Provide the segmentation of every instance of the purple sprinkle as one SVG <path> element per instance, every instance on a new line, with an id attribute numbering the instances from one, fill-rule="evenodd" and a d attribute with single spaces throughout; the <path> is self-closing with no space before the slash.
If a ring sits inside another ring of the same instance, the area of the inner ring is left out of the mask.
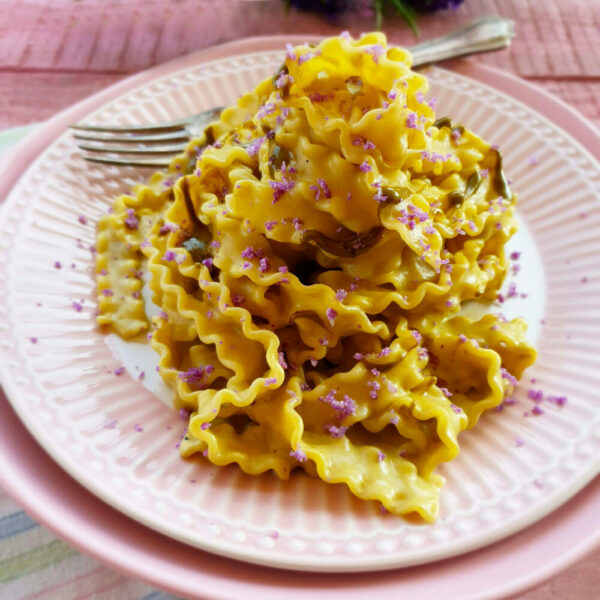
<path id="1" fill-rule="evenodd" d="M 548 397 L 548 401 L 562 407 L 563 406 L 567 403 L 567 397 L 563 396 L 559 396 L 549 395 Z"/>
<path id="2" fill-rule="evenodd" d="M 271 268 L 269 259 L 266 257 L 259 259 L 259 270 L 261 273 L 265 273 L 271 269 L 269 268 Z"/>
<path id="3" fill-rule="evenodd" d="M 261 146 L 265 140 L 264 136 L 257 138 L 250 143 L 246 148 L 247 153 L 251 156 L 255 156 L 258 152 Z"/>
<path id="4" fill-rule="evenodd" d="M 343 426 L 338 426 L 331 424 L 324 426 L 324 429 L 329 432 L 330 436 L 333 438 L 343 438 L 348 428 Z"/>
<path id="5" fill-rule="evenodd" d="M 282 181 L 270 180 L 269 184 L 273 191 L 273 204 L 279 201 L 279 200 L 284 193 L 293 189 L 296 185 L 296 181 L 287 179 L 283 177 Z"/>
<path id="6" fill-rule="evenodd" d="M 160 227 L 159 231 L 159 235 L 163 235 L 169 232 L 174 232 L 178 231 L 179 227 L 179 225 L 171 223 L 165 223 Z M 148 221 L 151 225 L 154 221 Z"/>
<path id="7" fill-rule="evenodd" d="M 327 318 L 332 326 L 334 325 L 334 322 L 338 314 L 333 308 L 329 308 L 326 310 L 326 314 Z"/>
<path id="8" fill-rule="evenodd" d="M 304 462 L 308 459 L 307 458 L 306 454 L 300 449 L 298 449 L 294 451 L 291 451 L 289 455 L 295 459 L 299 462 Z"/>
<path id="9" fill-rule="evenodd" d="M 451 402 L 450 406 L 454 413 L 459 414 L 461 414 L 462 413 L 462 409 L 454 404 L 452 403 Z"/>
<path id="10" fill-rule="evenodd" d="M 202 367 L 192 367 L 186 371 L 179 373 L 178 378 L 187 383 L 192 385 L 200 383 L 203 379 L 205 374 L 205 369 Z"/>
<path id="11" fill-rule="evenodd" d="M 190 415 L 190 410 L 184 407 L 183 407 L 179 409 L 178 414 L 180 419 L 186 422 Z"/>
<path id="12" fill-rule="evenodd" d="M 372 168 L 368 163 L 367 161 L 363 161 L 359 167 L 360 169 L 363 173 L 369 172 L 373 169 Z"/>
<path id="13" fill-rule="evenodd" d="M 278 361 L 280 365 L 283 369 L 287 369 L 288 365 L 285 359 L 285 355 L 283 351 L 279 351 L 278 354 Z M 288 390 L 288 394 L 290 391 L 292 390 Z"/>
<path id="14" fill-rule="evenodd" d="M 338 289 L 336 292 L 335 296 L 337 301 L 343 302 L 346 297 L 348 292 L 344 289 Z"/>
<path id="15" fill-rule="evenodd" d="M 451 392 L 445 387 L 440 387 L 440 389 L 444 394 L 447 398 L 449 398 L 453 396 L 452 392 Z"/>
<path id="16" fill-rule="evenodd" d="M 169 250 L 163 255 L 162 260 L 164 260 L 169 262 L 175 260 L 177 255 L 176 254 L 174 251 L 170 250 Z"/>
<path id="17" fill-rule="evenodd" d="M 385 458 L 386 456 L 380 449 L 377 454 L 378 460 L 380 462 L 382 462 Z"/>
<path id="18" fill-rule="evenodd" d="M 538 416 L 544 413 L 544 412 L 540 407 L 536 405 L 532 410 L 532 414 L 536 416 Z"/>
<path id="19" fill-rule="evenodd" d="M 364 49 L 364 52 L 371 55 L 375 63 L 379 63 L 379 58 L 385 54 L 385 48 L 379 44 L 375 44 Z"/>
<path id="20" fill-rule="evenodd" d="M 326 199 L 330 199 L 332 196 L 330 189 L 328 185 L 324 179 L 318 178 L 317 182 L 322 191 L 324 196 Z"/>
<path id="21" fill-rule="evenodd" d="M 77 311 L 77 312 L 81 312 L 83 308 L 82 304 L 76 301 L 73 301 L 72 304 L 73 309 Z"/>
<path id="22" fill-rule="evenodd" d="M 516 386 L 518 382 L 517 381 L 516 377 L 515 377 L 504 368 L 502 366 L 501 371 L 502 378 L 507 380 L 512 386 Z"/>
<path id="23" fill-rule="evenodd" d="M 62 267 L 62 265 L 60 261 L 55 261 L 53 266 L 54 266 L 55 269 L 61 269 Z"/>
<path id="24" fill-rule="evenodd" d="M 117 377 L 118 376 L 122 375 L 125 371 L 125 369 L 124 367 L 120 367 L 116 369 L 115 368 L 114 373 Z"/>
<path id="25" fill-rule="evenodd" d="M 107 429 L 114 429 L 117 423 L 117 419 L 113 419 L 111 420 L 105 420 L 103 427 Z"/>
<path id="26" fill-rule="evenodd" d="M 209 422 L 205 422 L 201 424 L 201 430 L 205 431 L 211 427 L 211 423 Z"/>
<path id="27" fill-rule="evenodd" d="M 418 129 L 417 121 L 417 117 L 416 113 L 410 112 L 406 119 L 406 127 L 412 129 Z"/>
<path id="28" fill-rule="evenodd" d="M 286 46 L 286 57 L 291 60 L 296 60 L 297 56 L 293 46 L 289 43 L 287 43 Z"/>
<path id="29" fill-rule="evenodd" d="M 79 215 L 78 218 L 78 222 L 83 225 L 86 225 L 87 223 L 87 218 L 83 215 Z"/>
<path id="30" fill-rule="evenodd" d="M 544 391 L 540 390 L 529 389 L 527 394 L 529 399 L 531 399 L 535 402 L 541 402 L 543 399 L 543 392 Z"/>
<path id="31" fill-rule="evenodd" d="M 354 353 L 353 358 L 358 361 L 363 359 L 364 357 L 365 356 L 361 353 L 358 352 Z"/>
<path id="32" fill-rule="evenodd" d="M 266 387 L 276 384 L 277 383 L 277 379 L 274 377 L 270 377 L 272 378 L 266 378 L 264 381 L 265 388 Z"/>
<path id="33" fill-rule="evenodd" d="M 143 432 L 143 428 L 140 424 L 136 423 L 134 426 L 134 430 L 138 432 Z"/>
<path id="34" fill-rule="evenodd" d="M 128 216 L 124 219 L 124 223 L 128 229 L 135 230 L 139 227 L 139 219 L 137 218 L 133 209 L 128 209 L 127 212 Z"/>
<path id="35" fill-rule="evenodd" d="M 264 223 L 266 231 L 271 231 L 278 223 L 280 221 L 276 220 L 268 220 Z"/>
<path id="36" fill-rule="evenodd" d="M 38 338 L 36 337 L 30 337 L 29 339 L 32 344 L 37 344 L 38 342 Z"/>
<path id="37" fill-rule="evenodd" d="M 516 438 L 515 442 L 515 446 L 518 447 L 520 447 L 524 445 L 524 441 L 520 438 Z"/>
<path id="38" fill-rule="evenodd" d="M 242 305 L 245 301 L 245 297 L 243 295 L 237 294 L 233 296 L 232 297 L 232 301 L 233 305 L 237 307 Z"/>

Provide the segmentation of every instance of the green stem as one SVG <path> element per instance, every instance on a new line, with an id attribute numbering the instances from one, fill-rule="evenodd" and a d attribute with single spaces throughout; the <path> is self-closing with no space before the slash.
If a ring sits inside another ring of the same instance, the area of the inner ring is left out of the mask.
<path id="1" fill-rule="evenodd" d="M 415 20 L 416 16 L 416 12 L 409 6 L 404 3 L 403 0 L 390 0 L 396 9 L 396 12 L 401 15 L 404 20 L 410 28 L 417 39 L 421 35 Z"/>
<path id="2" fill-rule="evenodd" d="M 382 0 L 374 0 L 375 17 L 376 17 L 375 23 L 375 27 L 377 31 L 381 30 L 382 26 L 382 18 L 383 14 L 382 9 Z"/>

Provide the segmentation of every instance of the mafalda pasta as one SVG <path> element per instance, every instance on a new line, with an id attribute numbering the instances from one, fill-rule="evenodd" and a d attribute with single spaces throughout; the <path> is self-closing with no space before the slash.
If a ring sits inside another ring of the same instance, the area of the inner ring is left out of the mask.
<path id="1" fill-rule="evenodd" d="M 387 510 L 398 515 L 415 512 L 431 522 L 437 516 L 442 478 L 434 473 L 438 464 L 458 456 L 458 433 L 475 425 L 483 412 L 500 405 L 536 354 L 525 339 L 525 322 L 488 313 L 476 320 L 463 314 L 465 302 L 489 303 L 495 299 L 508 269 L 503 247 L 516 230 L 514 199 L 502 172 L 500 152 L 468 130 L 434 114 L 434 102 L 426 99 L 427 78 L 410 70 L 411 56 L 405 49 L 387 47 L 384 35 L 373 33 L 354 40 L 346 35 L 325 40 L 317 46 L 288 47 L 281 69 L 233 104 L 163 172 L 116 201 L 111 211 L 99 222 L 97 272 L 100 324 L 108 325 L 125 339 L 146 331 L 159 357 L 159 373 L 176 394 L 176 408 L 189 416 L 189 428 L 180 448 L 183 457 L 202 452 L 215 465 L 237 464 L 250 475 L 271 470 L 285 480 L 298 467 L 328 483 L 345 483 L 360 499 L 380 501 Z M 152 300 L 160 312 L 149 320 L 143 297 L 143 271 L 148 271 Z"/>

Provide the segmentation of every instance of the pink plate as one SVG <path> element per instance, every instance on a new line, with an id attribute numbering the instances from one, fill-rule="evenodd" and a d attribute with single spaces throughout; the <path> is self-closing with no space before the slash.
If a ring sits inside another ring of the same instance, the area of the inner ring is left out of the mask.
<path id="1" fill-rule="evenodd" d="M 356 574 L 306 574 L 254 566 L 209 554 L 175 541 L 138 524 L 106 505 L 77 483 L 56 465 L 26 431 L 0 389 L 0 481 L 5 489 L 34 517 L 78 549 L 120 571 L 186 598 L 212 600 L 280 600 L 287 597 L 296 600 L 360 600 L 366 598 L 408 598 L 420 600 L 442 597 L 446 600 L 490 600 L 508 597 L 543 581 L 581 558 L 600 544 L 600 481 L 592 482 L 574 498 L 551 515 L 512 537 L 472 553 L 430 565 L 383 572 Z"/>
<path id="2" fill-rule="evenodd" d="M 15 154 L 15 158 L 3 176 L 0 196 L 4 195 L 10 188 L 11 184 L 22 174 L 23 170 L 40 151 L 56 139 L 57 135 L 63 131 L 65 124 L 79 119 L 93 110 L 108 103 L 115 98 L 121 96 L 120 101 L 112 104 L 111 108 L 96 114 L 95 118 L 100 117 L 108 120 L 121 110 L 123 105 L 127 106 L 128 98 L 132 97 L 133 90 L 141 85 L 146 92 L 154 81 L 159 87 L 162 82 L 172 82 L 173 78 L 177 79 L 177 72 L 187 69 L 186 73 L 193 69 L 198 69 L 195 65 L 221 61 L 226 58 L 241 55 L 239 62 L 243 63 L 249 54 L 260 59 L 261 52 L 268 55 L 268 48 L 282 48 L 285 38 L 268 38 L 270 39 L 249 40 L 212 49 L 198 54 L 183 58 L 143 74 L 136 76 L 101 93 L 58 116 L 46 125 L 41 131 L 37 131 L 34 139 L 27 140 L 20 146 L 20 150 Z M 523 487 L 523 493 L 519 499 L 518 512 L 523 512 L 527 518 L 513 519 L 507 518 L 507 527 L 496 527 L 496 533 L 486 538 L 480 538 L 478 543 L 473 544 L 473 538 L 470 534 L 469 527 L 459 526 L 452 530 L 455 536 L 464 543 L 460 546 L 455 546 L 453 551 L 449 554 L 431 552 L 427 556 L 428 547 L 425 543 L 425 553 L 422 560 L 430 560 L 457 553 L 457 549 L 463 552 L 471 548 L 504 536 L 542 517 L 550 510 L 555 508 L 571 496 L 597 472 L 597 461 L 594 461 L 594 450 L 599 442 L 598 437 L 590 437 L 584 436 L 583 443 L 573 444 L 573 454 L 569 456 L 567 462 L 559 466 L 557 473 L 570 479 L 568 489 L 560 488 L 556 480 L 556 474 L 552 473 L 543 465 L 539 465 L 540 469 L 547 478 L 542 481 L 545 488 L 543 493 L 538 493 L 531 487 Z M 590 150 L 597 149 L 598 139 L 597 134 L 590 128 L 575 114 L 553 100 L 530 87 L 496 71 L 475 66 L 465 62 L 455 64 L 456 72 L 473 76 L 480 81 L 493 84 L 527 101 L 529 105 L 535 105 L 538 111 L 544 112 L 558 122 Z M 274 559 L 268 556 L 255 558 L 248 556 L 248 550 L 239 550 L 239 546 L 248 538 L 242 539 L 237 532 L 241 531 L 238 525 L 228 532 L 229 536 L 223 536 L 222 545 L 207 543 L 202 546 L 211 550 L 262 562 L 295 568 L 315 568 L 315 561 L 319 560 L 325 564 L 324 568 L 340 569 L 336 562 L 341 560 L 337 554 L 332 558 L 329 551 L 331 543 L 322 544 L 321 540 L 317 541 L 312 555 L 304 551 L 305 547 L 299 552 L 293 545 L 288 548 L 298 555 L 298 564 L 294 564 L 290 552 Z M 346 545 L 346 560 L 354 569 L 375 568 L 397 564 L 409 564 L 405 558 L 411 551 L 416 555 L 421 548 L 416 548 L 414 544 L 419 542 L 424 536 L 419 532 L 409 532 L 403 536 L 404 550 L 404 558 L 393 555 L 390 561 L 390 550 L 395 551 L 396 547 L 380 544 L 381 540 L 376 534 L 372 539 L 374 543 L 370 546 L 366 545 L 367 550 L 366 555 L 375 550 L 379 552 L 379 556 L 367 557 L 367 562 L 361 562 L 362 556 L 356 557 L 352 549 L 359 547 Z M 174 534 L 168 526 L 157 526 L 155 518 L 161 511 L 160 506 L 155 506 L 157 512 L 150 518 L 136 513 L 130 510 L 120 501 L 115 501 L 109 491 L 101 489 L 87 478 L 82 476 L 64 456 L 59 456 L 53 451 L 54 457 L 60 460 L 61 464 L 97 493 L 136 518 L 158 529 Z M 522 111 L 524 118 L 529 117 L 527 125 L 531 127 L 534 118 L 533 124 L 539 125 L 539 133 L 545 135 L 548 131 L 552 136 L 561 135 L 559 131 L 539 115 L 531 115 L 532 111 L 505 96 L 499 95 L 499 102 L 505 101 L 507 110 L 517 111 L 516 116 Z M 7 377 L 7 389 L 21 414 L 31 427 L 38 415 L 27 415 L 19 399 L 23 393 L 18 391 L 27 384 L 27 380 L 14 373 L 10 373 L 11 377 Z M 574 403 L 576 421 L 583 416 L 592 415 L 592 420 L 597 419 L 597 414 L 586 403 L 585 398 L 591 393 L 590 384 L 585 382 Z M 493 89 L 487 92 L 486 88 L 460 76 L 453 82 L 451 74 L 445 75 L 443 73 L 438 76 L 438 81 L 445 78 L 445 83 L 452 82 L 475 96 L 483 89 L 484 95 L 489 93 L 490 97 L 494 95 Z M 590 156 L 582 149 L 565 137 L 567 144 L 571 144 L 570 149 L 574 148 L 573 155 L 580 163 L 574 163 L 574 169 L 597 168 Z M 523 178 L 529 186 L 535 187 L 535 183 L 541 176 L 547 180 L 551 178 L 553 169 L 548 170 L 552 164 L 552 156 L 548 155 L 549 160 L 547 164 L 542 163 L 541 168 L 533 176 L 523 173 Z M 575 431 L 572 427 L 570 431 L 561 431 L 560 427 L 565 427 L 565 421 L 559 418 L 558 413 L 550 411 L 552 418 L 548 421 L 550 430 L 555 426 L 567 437 Z M 528 456 L 527 460 L 538 460 L 541 454 L 536 449 L 536 436 L 540 432 L 535 426 L 533 430 L 533 435 L 531 447 L 534 448 L 533 455 Z M 482 511 L 482 515 L 487 515 L 483 521 L 484 525 L 498 520 L 498 516 L 502 526 L 502 514 L 491 517 L 495 513 Z M 527 157 L 522 154 L 527 149 L 519 147 L 512 153 L 522 162 Z M 532 481 L 528 481 L 531 472 L 525 472 L 525 478 L 520 483 L 532 483 L 535 478 L 535 468 Z M 534 510 L 523 510 L 523 503 L 536 505 Z M 546 341 L 555 341 L 556 331 L 551 331 L 550 336 Z M 546 368 L 546 375 L 549 381 L 557 381 Z M 173 582 L 170 578 L 160 582 L 153 580 L 154 583 L 165 586 L 167 581 Z M 566 423 L 572 426 L 573 413 L 566 418 Z M 591 209 L 597 211 L 598 206 L 592 197 Z M 40 410 L 42 420 L 46 418 L 52 421 L 52 415 L 44 417 L 43 413 L 48 411 Z M 515 506 L 514 502 L 506 504 L 508 511 L 513 510 Z M 91 549 L 94 545 L 94 540 L 89 539 L 86 546 Z M 372 521 L 373 517 L 372 513 L 366 513 L 367 522 Z M 38 435 L 43 428 L 38 422 L 38 429 L 33 428 Z M 29 318 L 33 313 L 29 313 L 21 320 L 26 323 Z M 23 499 L 23 495 L 18 493 L 18 484 L 16 491 L 11 484 L 14 493 Z M 192 543 L 196 542 L 178 534 L 178 537 Z M 162 92 L 168 94 L 169 86 L 165 84 Z M 551 497 L 551 502 L 544 502 L 545 496 Z M 214 537 L 215 529 L 206 529 Z M 29 172 L 29 176 L 35 175 L 35 164 L 32 169 L 33 173 Z M 27 348 L 22 347 L 19 353 L 27 352 Z M 468 461 L 463 467 L 468 474 Z M 89 348 L 82 346 L 83 351 L 88 352 Z M 51 444 L 47 444 L 47 448 L 52 451 Z M 382 524 L 383 528 L 390 524 L 388 522 Z M 262 550 L 271 550 L 263 545 Z M 52 148 L 48 153 L 52 159 Z M 381 553 L 388 556 L 381 559 Z M 136 571 L 139 576 L 145 576 L 140 572 Z M 25 329 L 19 329 L 19 333 L 23 333 Z M 542 433 L 546 427 L 541 425 Z M 588 369 L 593 366 L 586 367 L 584 359 L 584 367 Z M 259 540 L 266 540 L 263 535 Z M 190 594 L 189 590 L 181 593 Z M 81 285 L 83 277 L 78 280 Z M 470 520 L 471 525 L 477 521 Z M 78 540 L 77 544 L 81 545 L 82 541 Z M 587 196 L 582 199 L 588 202 Z M 510 146 L 510 138 L 506 143 Z M 591 314 L 593 304 L 589 308 Z M 503 126 L 499 123 L 498 130 Z M 580 194 L 575 200 L 581 199 Z M 95 466 L 90 463 L 93 471 Z M 57 385 L 54 380 L 51 385 Z M 485 133 L 489 137 L 491 132 Z M 56 154 L 56 145 L 53 150 Z M 564 139 L 559 137 L 559 142 Z M 9 216 L 8 211 L 4 215 Z M 80 260 L 86 260 L 80 256 Z M 583 397 L 583 403 L 579 401 Z M 240 482 L 236 480 L 236 486 Z M 441 537 L 438 541 L 444 541 Z M 21 480 L 17 477 L 16 482 Z M 577 439 L 573 441 L 582 442 Z"/>

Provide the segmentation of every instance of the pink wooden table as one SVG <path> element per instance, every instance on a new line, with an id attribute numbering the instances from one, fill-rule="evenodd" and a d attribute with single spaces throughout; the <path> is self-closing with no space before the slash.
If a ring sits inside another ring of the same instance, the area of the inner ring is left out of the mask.
<path id="1" fill-rule="evenodd" d="M 0 0 L 0 130 L 44 120 L 63 108 L 132 73 L 204 47 L 241 37 L 285 32 L 335 34 L 344 28 L 357 33 L 373 28 L 373 19 L 349 15 L 331 23 L 314 15 L 295 13 L 286 15 L 280 0 Z M 497 14 L 515 19 L 517 36 L 509 49 L 472 59 L 496 66 L 536 83 L 600 126 L 600 0 L 467 0 L 458 10 L 422 17 L 419 22 L 423 39 L 442 34 L 482 15 Z M 591 600 L 597 598 L 600 579 L 600 550 L 545 584 L 520 596 L 518 600 Z M 412 33 L 398 19 L 387 19 L 383 27 L 392 42 L 408 45 L 415 42 Z M 126 597 L 119 589 L 124 590 L 125 579 L 104 569 L 106 578 L 115 580 L 113 598 L 138 597 L 129 593 L 136 585 L 130 583 Z M 167 598 L 156 591 L 145 598 Z M 72 598 L 92 597 L 89 590 Z"/>

